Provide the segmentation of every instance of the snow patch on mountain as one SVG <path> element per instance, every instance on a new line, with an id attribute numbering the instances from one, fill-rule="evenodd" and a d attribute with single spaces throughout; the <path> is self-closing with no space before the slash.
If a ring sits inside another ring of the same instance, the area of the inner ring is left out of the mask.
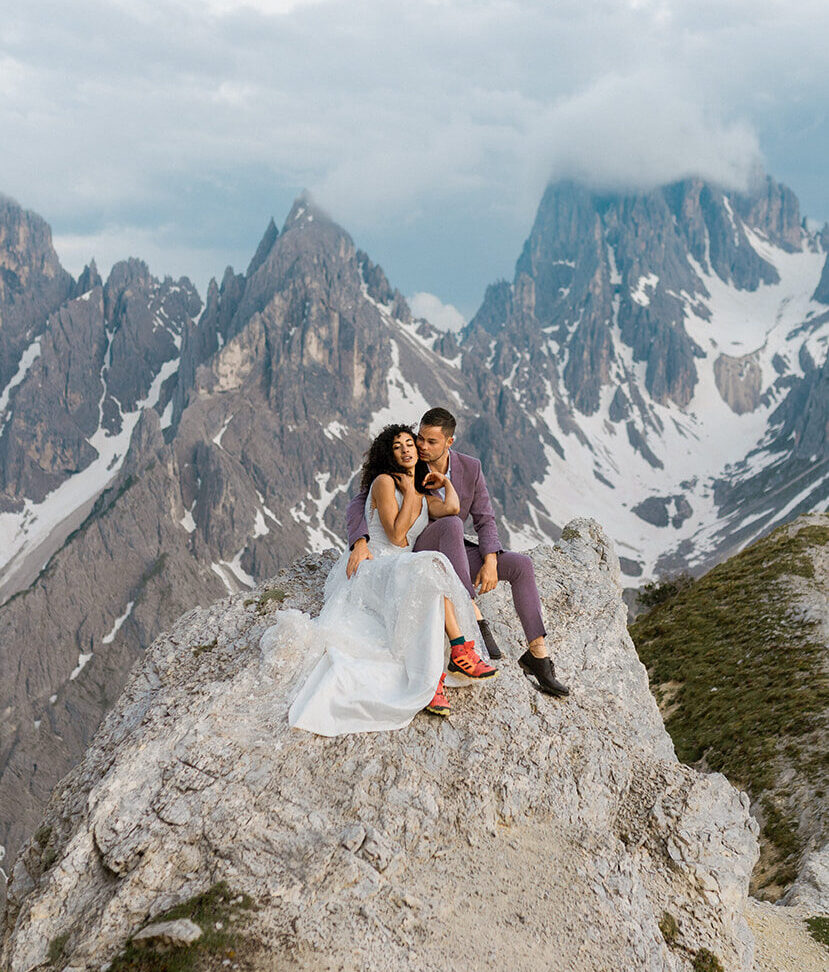
<path id="1" fill-rule="evenodd" d="M 41 345 L 39 339 L 35 339 L 24 351 L 20 359 L 17 370 L 8 383 L 0 396 L 0 436 L 6 424 L 7 418 L 6 412 L 9 405 L 10 394 L 13 388 L 22 383 L 33 363 L 41 354 Z"/>
<path id="2" fill-rule="evenodd" d="M 771 452 L 770 418 L 785 393 L 775 386 L 781 361 L 786 362 L 788 375 L 802 376 L 801 352 L 805 349 L 813 362 L 823 363 L 829 343 L 829 321 L 820 319 L 826 308 L 810 300 L 826 256 L 819 248 L 807 246 L 789 253 L 748 227 L 743 227 L 753 249 L 779 272 L 778 284 L 760 284 L 755 291 L 739 289 L 698 264 L 692 265 L 709 295 L 680 293 L 686 330 L 705 355 L 696 359 L 698 380 L 688 407 L 657 402 L 646 392 L 646 361 L 633 361 L 633 350 L 622 340 L 618 325 L 619 296 L 613 300 L 611 382 L 601 388 L 599 410 L 588 417 L 570 405 L 564 388 L 548 383 L 548 406 L 537 416 L 559 443 L 564 457 L 551 445 L 544 446 L 548 467 L 543 480 L 536 484 L 537 510 L 530 509 L 530 524 L 508 524 L 511 545 L 523 548 L 546 538 L 548 531 L 538 520 L 538 511 L 558 523 L 583 514 L 611 524 L 616 542 L 631 571 L 653 576 L 659 557 L 683 544 L 692 552 L 686 559 L 691 568 L 714 550 L 723 524 L 715 496 L 715 484 L 755 475 L 780 457 Z M 733 360 L 735 381 L 747 380 L 752 367 L 759 368 L 760 380 L 756 406 L 739 414 L 726 401 L 717 380 L 715 364 L 722 354 Z M 660 285 L 656 273 L 639 275 L 629 298 L 644 307 Z M 611 403 L 619 387 L 633 403 L 625 420 L 610 421 Z M 820 484 L 813 482 L 775 512 L 775 521 L 814 493 L 820 496 Z M 756 525 L 756 536 L 762 532 L 767 517 L 754 511 L 751 518 L 731 520 L 729 527 Z M 610 264 L 613 280 L 620 277 L 614 261 Z"/>
<path id="3" fill-rule="evenodd" d="M 123 614 L 116 619 L 110 631 L 102 639 L 102 644 L 108 644 L 112 643 L 119 630 L 130 615 L 133 609 L 135 602 L 131 600 L 128 604 Z"/>
<path id="4" fill-rule="evenodd" d="M 308 548 L 311 552 L 318 553 L 333 547 L 341 550 L 344 545 L 343 539 L 325 525 L 324 519 L 325 513 L 342 486 L 329 487 L 331 474 L 327 472 L 318 472 L 315 477 L 320 495 L 316 496 L 311 492 L 290 510 L 291 515 L 295 521 L 305 527 L 308 538 Z"/>
<path id="5" fill-rule="evenodd" d="M 401 371 L 400 362 L 400 350 L 397 342 L 393 337 L 391 344 L 392 364 L 387 375 L 388 405 L 374 413 L 369 425 L 369 434 L 374 437 L 386 425 L 397 422 L 417 422 L 422 414 L 431 406 L 419 389 L 408 382 Z"/>

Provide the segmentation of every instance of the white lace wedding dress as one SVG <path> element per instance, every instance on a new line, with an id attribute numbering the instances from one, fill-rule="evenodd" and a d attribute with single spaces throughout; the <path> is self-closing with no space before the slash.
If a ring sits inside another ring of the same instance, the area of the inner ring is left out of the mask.
<path id="1" fill-rule="evenodd" d="M 471 600 L 444 554 L 432 551 L 412 552 L 412 546 L 429 521 L 425 496 L 420 513 L 408 534 L 409 546 L 402 548 L 391 544 L 368 494 L 366 513 L 373 559 L 364 561 L 350 581 L 346 576 L 347 549 L 332 569 L 326 581 L 324 608 L 316 619 L 297 611 L 282 611 L 276 623 L 261 637 L 263 650 L 276 646 L 284 636 L 297 637 L 323 653 L 289 710 L 289 725 L 327 736 L 366 731 L 392 730 L 404 727 L 431 701 L 445 664 L 444 595 L 453 602 L 462 633 L 473 639 L 477 626 Z M 447 676 L 447 684 L 468 682 Z M 482 657 L 488 657 L 481 644 Z M 402 497 L 396 492 L 399 507 Z"/>

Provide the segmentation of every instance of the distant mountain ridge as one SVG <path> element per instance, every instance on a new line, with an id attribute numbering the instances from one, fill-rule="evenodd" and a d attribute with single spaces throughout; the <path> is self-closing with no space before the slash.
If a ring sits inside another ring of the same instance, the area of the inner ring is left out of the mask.
<path id="1" fill-rule="evenodd" d="M 0 514 L 10 598 L 0 609 L 0 683 L 0 846 L 13 853 L 55 781 L 76 762 L 144 647 L 188 608 L 246 589 L 310 547 L 319 551 L 336 543 L 350 482 L 373 431 L 399 416 L 414 420 L 430 401 L 448 401 L 461 412 L 474 393 L 460 369 L 431 348 L 435 330 L 413 321 L 404 300 L 345 232 L 302 198 L 294 205 L 280 234 L 270 225 L 246 274 L 225 273 L 221 285 L 211 283 L 204 308 L 189 281 L 154 280 L 139 260 L 117 265 L 103 286 L 91 268 L 83 291 L 56 309 L 39 339 L 42 349 L 10 392 L 1 455 L 26 459 L 6 462 L 5 512 Z M 61 456 L 48 437 L 62 423 L 72 431 Z M 64 339 L 66 368 L 57 367 L 52 348 Z M 37 576 L 16 589 L 12 585 L 31 566 Z M 59 521 L 64 532 L 56 551 L 49 542 Z"/>
<path id="2" fill-rule="evenodd" d="M 512 281 L 493 285 L 462 338 L 466 360 L 483 359 L 532 420 L 545 449 L 524 498 L 531 514 L 514 531 L 528 540 L 550 534 L 550 519 L 559 524 L 578 509 L 612 524 L 626 573 L 635 577 L 690 566 L 700 569 L 795 513 L 825 506 L 829 492 L 825 363 L 829 330 L 829 314 L 821 281 L 827 276 L 826 233 L 810 233 L 801 222 L 796 197 L 768 178 L 752 195 L 732 194 L 694 179 L 638 195 L 604 195 L 569 182 L 548 186 Z"/>
<path id="3" fill-rule="evenodd" d="M 0 621 L 0 844 L 13 854 L 56 780 L 78 759 L 144 647 L 186 609 L 251 587 L 303 553 L 342 543 L 342 517 L 354 474 L 372 434 L 391 420 L 415 421 L 428 405 L 447 404 L 460 418 L 459 446 L 482 457 L 506 541 L 518 546 L 554 536 L 574 514 L 589 513 L 608 525 L 629 577 L 713 562 L 733 547 L 808 508 L 826 508 L 829 306 L 822 304 L 829 235 L 804 230 L 793 194 L 770 181 L 749 197 L 691 180 L 645 194 L 606 197 L 569 182 L 548 188 L 512 281 L 490 286 L 479 312 L 459 338 L 413 318 L 404 298 L 353 240 L 307 197 L 298 198 L 280 231 L 272 220 L 244 274 L 228 268 L 202 301 L 189 280 L 156 280 L 138 259 L 117 264 L 104 283 L 92 264 L 76 283 L 58 267 L 45 222 L 7 203 L 0 240 L 12 241 L 0 261 L 15 275 L 0 296 L 0 339 L 8 349 L 0 421 Z"/>

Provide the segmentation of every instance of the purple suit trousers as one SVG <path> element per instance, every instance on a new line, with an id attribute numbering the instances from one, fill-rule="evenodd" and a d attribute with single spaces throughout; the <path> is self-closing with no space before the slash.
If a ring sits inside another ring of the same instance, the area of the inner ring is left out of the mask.
<path id="1" fill-rule="evenodd" d="M 483 557 L 491 552 L 497 554 L 497 579 L 507 581 L 511 586 L 514 604 L 527 639 L 531 641 L 546 634 L 542 618 L 540 601 L 531 560 L 527 555 L 503 550 L 500 544 L 494 514 L 479 460 L 453 451 L 451 462 L 451 480 L 460 501 L 460 514 L 432 520 L 418 538 L 414 546 L 414 551 L 435 550 L 445 554 L 472 598 L 477 596 L 472 582 L 483 564 Z M 348 543 L 350 547 L 362 536 L 370 540 L 365 515 L 366 492 L 362 492 L 350 502 L 347 512 Z M 470 515 L 479 540 L 478 546 L 464 539 L 464 523 Z"/>

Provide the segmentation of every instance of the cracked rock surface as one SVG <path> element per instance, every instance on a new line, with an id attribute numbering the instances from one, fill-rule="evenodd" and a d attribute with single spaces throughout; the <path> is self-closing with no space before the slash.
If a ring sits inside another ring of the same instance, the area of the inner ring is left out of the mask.
<path id="1" fill-rule="evenodd" d="M 500 968 L 573 970 L 690 970 L 697 949 L 713 951 L 727 970 L 750 970 L 754 944 L 744 916 L 749 877 L 757 856 L 757 830 L 745 798 L 719 774 L 703 775 L 678 763 L 627 631 L 617 555 L 596 522 L 576 519 L 564 529 L 560 543 L 532 551 L 556 666 L 573 693 L 566 701 L 541 695 L 514 662 L 523 647 L 508 590 L 496 590 L 481 602 L 506 655 L 496 684 L 454 693 L 448 721 L 420 715 L 404 731 L 325 738 L 287 729 L 287 707 L 315 659 L 313 645 L 259 642 L 278 609 L 318 610 L 332 554 L 306 556 L 247 598 L 240 594 L 189 612 L 149 648 L 80 764 L 56 787 L 41 825 L 14 864 L 3 931 L 2 968 L 22 972 L 45 964 L 50 941 L 67 934 L 64 961 L 75 969 L 100 969 L 136 933 L 163 913 L 221 880 L 258 903 L 250 932 L 261 945 L 261 969 L 446 969 Z M 679 930 L 670 948 L 658 927 L 667 911 Z"/>

